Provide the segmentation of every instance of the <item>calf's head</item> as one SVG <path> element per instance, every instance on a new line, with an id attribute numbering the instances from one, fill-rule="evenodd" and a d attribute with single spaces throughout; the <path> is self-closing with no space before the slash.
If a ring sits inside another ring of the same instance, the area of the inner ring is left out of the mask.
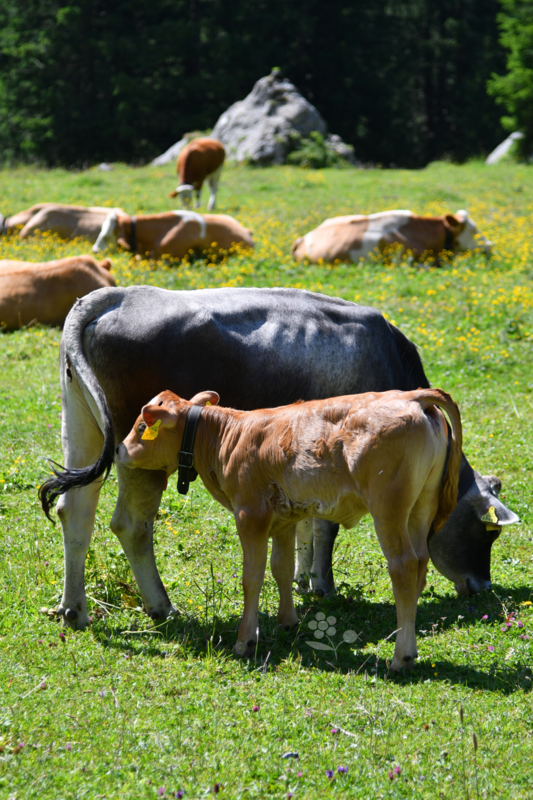
<path id="1" fill-rule="evenodd" d="M 92 248 L 94 253 L 99 253 L 104 249 L 111 246 L 116 247 L 117 241 L 117 230 L 118 224 L 117 209 L 113 209 L 109 213 L 103 223 L 99 234 L 95 243 Z"/>
<path id="2" fill-rule="evenodd" d="M 181 184 L 167 196 L 172 197 L 176 197 L 178 196 L 182 204 L 186 207 L 190 207 L 192 204 L 194 186 L 189 184 Z"/>
<path id="3" fill-rule="evenodd" d="M 131 431 L 121 444 L 116 447 L 116 461 L 128 467 L 165 471 L 168 477 L 177 470 L 178 462 L 177 458 L 181 445 L 187 412 L 192 405 L 218 405 L 219 395 L 215 392 L 207 391 L 197 394 L 189 401 L 183 399 L 171 391 L 163 391 L 144 406 Z"/>
<path id="4" fill-rule="evenodd" d="M 519 523 L 519 518 L 497 498 L 502 485 L 499 479 L 493 476 L 484 477 L 474 471 L 474 481 L 466 493 L 461 499 L 443 527 L 428 539 L 428 548 L 431 559 L 438 571 L 454 583 L 458 594 L 467 595 L 490 589 L 491 585 L 490 560 L 492 545 L 501 532 L 503 526 Z"/>

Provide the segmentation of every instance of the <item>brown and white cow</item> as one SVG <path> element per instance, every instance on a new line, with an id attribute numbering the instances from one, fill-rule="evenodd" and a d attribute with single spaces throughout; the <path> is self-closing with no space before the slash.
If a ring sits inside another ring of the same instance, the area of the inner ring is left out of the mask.
<path id="1" fill-rule="evenodd" d="M 95 242 L 101 228 L 111 209 L 102 207 L 93 207 L 75 206 L 52 203 L 36 204 L 30 208 L 5 218 L 0 214 L 0 233 L 9 232 L 18 227 L 23 226 L 19 234 L 20 238 L 24 239 L 38 231 L 43 232 L 52 232 L 64 239 L 73 239 L 79 237 L 87 237 L 91 242 Z"/>
<path id="2" fill-rule="evenodd" d="M 109 271 L 112 264 L 108 258 L 98 263 L 90 254 L 40 263 L 4 260 L 0 261 L 0 327 L 10 330 L 16 329 L 35 321 L 51 325 L 62 325 L 68 313 L 77 299 L 99 288 L 115 286 L 115 282 Z"/>
<path id="3" fill-rule="evenodd" d="M 458 210 L 455 215 L 449 214 L 434 217 L 417 215 L 407 210 L 392 210 L 367 215 L 349 215 L 327 219 L 316 228 L 294 242 L 291 252 L 296 261 L 307 259 L 310 263 L 342 261 L 347 262 L 357 262 L 374 254 L 378 255 L 395 243 L 419 258 L 425 253 L 432 253 L 436 256 L 444 251 L 454 252 L 480 249 L 487 253 L 491 253 L 492 243 L 478 231 L 477 226 L 465 210 Z"/>
<path id="4" fill-rule="evenodd" d="M 201 254 L 207 250 L 216 252 L 227 251 L 236 244 L 251 248 L 255 247 L 250 231 L 229 215 L 201 215 L 196 212 L 185 210 L 133 217 L 121 212 L 113 210 L 109 213 L 93 246 L 93 252 L 97 253 L 110 245 L 118 245 L 133 253 L 137 252 L 155 259 L 165 256 L 182 258 L 191 251 Z"/>
<path id="5" fill-rule="evenodd" d="M 296 522 L 309 516 L 332 520 L 352 529 L 365 513 L 371 513 L 391 577 L 396 605 L 398 631 L 392 669 L 411 667 L 417 654 L 415 628 L 416 604 L 425 584 L 428 559 L 427 538 L 432 521 L 436 530 L 441 529 L 456 505 L 462 444 L 462 431 L 459 410 L 449 395 L 438 389 L 420 389 L 408 392 L 395 391 L 346 396 L 254 411 L 240 411 L 216 406 L 220 396 L 215 392 L 202 392 L 187 401 L 166 390 L 146 404 L 128 436 L 116 449 L 117 462 L 128 467 L 164 471 L 168 477 L 176 471 L 188 413 L 193 405 L 203 406 L 193 449 L 194 467 L 214 498 L 233 513 L 243 550 L 244 611 L 234 652 L 240 656 L 253 654 L 257 643 L 258 603 L 266 566 L 269 536 L 273 537 L 271 566 L 279 591 L 278 625 L 290 628 L 298 623 L 292 595 Z M 439 407 L 445 409 L 451 423 L 451 442 L 447 467 L 447 425 Z"/>
<path id="6" fill-rule="evenodd" d="M 207 207 L 209 212 L 215 207 L 217 187 L 225 157 L 225 149 L 222 143 L 215 139 L 202 137 L 192 140 L 182 149 L 177 159 L 176 168 L 180 183 L 176 189 L 170 193 L 169 197 L 179 196 L 181 200 L 187 207 L 191 206 L 193 191 L 196 195 L 195 208 L 200 206 L 200 195 L 204 179 L 208 182 L 211 192 Z"/>

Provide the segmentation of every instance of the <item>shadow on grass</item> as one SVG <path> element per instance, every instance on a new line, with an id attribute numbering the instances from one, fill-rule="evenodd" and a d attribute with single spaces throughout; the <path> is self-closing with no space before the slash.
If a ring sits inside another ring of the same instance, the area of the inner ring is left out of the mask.
<path id="1" fill-rule="evenodd" d="M 427 637 L 435 641 L 437 651 L 442 651 L 442 635 L 456 630 L 462 637 L 455 647 L 458 657 L 441 658 L 437 653 L 431 660 L 421 659 L 409 673 L 397 675 L 390 672 L 381 647 L 390 638 L 387 649 L 390 656 L 396 620 L 394 603 L 339 595 L 319 601 L 312 595 L 303 596 L 298 607 L 300 625 L 293 631 L 279 631 L 274 616 L 260 612 L 260 638 L 255 657 L 246 662 L 250 673 L 285 669 L 296 663 L 299 670 L 359 676 L 367 680 L 386 679 L 400 685 L 441 682 L 509 694 L 519 691 L 531 692 L 533 674 L 529 660 L 508 665 L 502 658 L 503 647 L 497 647 L 498 652 L 487 652 L 491 635 L 502 636 L 500 629 L 508 609 L 506 603 L 514 608 L 531 597 L 531 588 L 524 586 L 512 589 L 496 586 L 495 591 L 468 598 L 425 592 L 419 603 L 416 627 L 419 646 Z M 205 619 L 189 614 L 180 614 L 161 623 L 154 624 L 143 616 L 134 618 L 123 612 L 107 616 L 93 625 L 93 635 L 101 645 L 122 651 L 126 657 L 164 658 L 186 656 L 204 660 L 211 658 L 231 659 L 240 620 L 238 615 L 215 616 Z M 330 620 L 330 634 L 318 639 L 314 637 L 316 614 Z M 356 643 L 347 643 L 342 636 L 347 631 L 355 631 L 358 636 Z M 506 648 L 511 641 L 504 639 Z M 464 664 L 464 653 L 469 655 Z"/>

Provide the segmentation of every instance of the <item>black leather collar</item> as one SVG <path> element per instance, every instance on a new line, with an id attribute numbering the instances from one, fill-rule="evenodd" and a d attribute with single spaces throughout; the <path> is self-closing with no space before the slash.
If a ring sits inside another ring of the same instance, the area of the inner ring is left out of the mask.
<path id="1" fill-rule="evenodd" d="M 453 252 L 454 248 L 454 240 L 455 236 L 454 232 L 452 228 L 445 224 L 445 235 L 444 250 Z"/>
<path id="2" fill-rule="evenodd" d="M 131 225 L 130 238 L 130 242 L 129 242 L 132 253 L 136 253 L 137 249 L 136 226 L 136 219 L 135 215 L 130 217 Z"/>
<path id="3" fill-rule="evenodd" d="M 189 484 L 195 480 L 198 474 L 194 467 L 194 446 L 198 424 L 204 406 L 193 405 L 189 409 L 185 423 L 185 427 L 182 440 L 182 446 L 178 456 L 178 474 L 177 489 L 180 494 L 186 495 L 189 489 Z"/>

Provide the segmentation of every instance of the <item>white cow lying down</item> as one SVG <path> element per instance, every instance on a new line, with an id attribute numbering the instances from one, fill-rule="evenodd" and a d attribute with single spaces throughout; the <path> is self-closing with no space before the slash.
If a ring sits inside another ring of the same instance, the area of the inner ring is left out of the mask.
<path id="1" fill-rule="evenodd" d="M 73 239 L 79 237 L 85 237 L 94 243 L 97 238 L 103 224 L 111 209 L 103 207 L 92 207 L 76 206 L 53 203 L 42 203 L 13 215 L 4 218 L 0 213 L 0 233 L 9 232 L 18 227 L 23 226 L 19 234 L 20 239 L 24 239 L 37 232 L 52 232 L 64 239 Z M 121 211 L 118 207 L 115 211 Z"/>

